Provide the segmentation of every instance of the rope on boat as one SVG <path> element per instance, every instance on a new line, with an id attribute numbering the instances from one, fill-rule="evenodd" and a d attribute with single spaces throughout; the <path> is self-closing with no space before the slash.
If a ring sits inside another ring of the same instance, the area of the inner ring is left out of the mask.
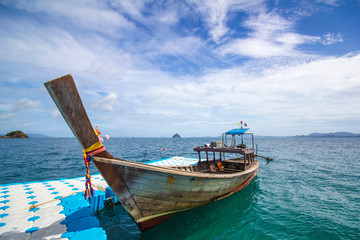
<path id="1" fill-rule="evenodd" d="M 25 210 L 30 210 L 42 205 L 44 205 L 51 202 L 59 200 L 61 200 L 70 196 L 74 195 L 74 194 L 82 192 L 83 191 L 76 191 L 78 192 L 74 192 L 64 197 L 50 200 L 42 203 L 36 204 L 31 205 L 29 208 L 25 208 Z"/>
<path id="2" fill-rule="evenodd" d="M 263 158 L 269 161 L 272 161 L 274 159 L 272 158 L 259 155 L 255 155 L 255 157 L 258 157 Z"/>
<path id="3" fill-rule="evenodd" d="M 85 192 L 85 196 L 87 199 L 92 198 L 94 194 L 94 190 L 91 183 L 90 168 L 91 156 L 99 153 L 106 150 L 104 146 L 99 142 L 97 142 L 95 143 L 89 147 L 83 150 L 83 154 L 86 172 L 86 176 L 85 187 L 86 188 Z"/>

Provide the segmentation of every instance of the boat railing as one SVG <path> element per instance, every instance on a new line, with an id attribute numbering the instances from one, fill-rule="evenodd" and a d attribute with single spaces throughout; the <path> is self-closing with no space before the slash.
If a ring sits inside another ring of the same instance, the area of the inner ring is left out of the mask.
<path id="1" fill-rule="evenodd" d="M 222 147 L 211 147 L 208 143 L 204 146 L 199 146 L 193 149 L 198 152 L 199 158 L 198 165 L 208 165 L 210 172 L 216 173 L 220 171 L 224 172 L 224 170 L 231 171 L 243 171 L 247 169 L 253 165 L 255 161 L 254 156 L 254 152 L 255 152 L 253 148 L 244 148 Z M 225 154 L 236 154 L 236 157 L 225 160 Z M 205 153 L 205 160 L 204 162 L 202 156 L 201 158 L 201 153 Z M 220 157 L 216 157 L 217 154 Z"/>

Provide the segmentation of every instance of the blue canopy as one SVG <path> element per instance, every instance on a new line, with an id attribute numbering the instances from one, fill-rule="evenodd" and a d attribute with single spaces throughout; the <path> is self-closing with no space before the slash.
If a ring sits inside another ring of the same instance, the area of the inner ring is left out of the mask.
<path id="1" fill-rule="evenodd" d="M 245 133 L 249 128 L 239 128 L 237 129 L 233 129 L 225 133 L 227 135 L 241 135 Z"/>

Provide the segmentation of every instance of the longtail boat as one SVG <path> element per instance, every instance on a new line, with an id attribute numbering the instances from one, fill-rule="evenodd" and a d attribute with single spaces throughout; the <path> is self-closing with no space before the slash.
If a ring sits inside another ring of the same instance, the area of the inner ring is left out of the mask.
<path id="1" fill-rule="evenodd" d="M 196 165 L 176 166 L 157 166 L 115 158 L 99 143 L 99 138 L 95 133 L 85 110 L 72 76 L 69 74 L 48 82 L 44 84 L 66 122 L 86 152 L 92 152 L 91 158 L 96 167 L 118 198 L 123 206 L 138 226 L 141 231 L 146 231 L 163 222 L 176 214 L 222 199 L 240 190 L 250 183 L 257 173 L 260 165 L 254 158 L 254 135 L 247 133 L 247 128 L 240 128 L 231 130 L 223 134 L 222 140 L 193 148 L 199 154 L 199 160 Z M 246 133 L 252 138 L 251 147 L 247 147 L 242 141 Z M 227 137 L 231 137 L 231 143 L 227 142 Z M 241 137 L 241 144 L 235 141 Z M 227 159 L 228 155 L 236 157 Z"/>

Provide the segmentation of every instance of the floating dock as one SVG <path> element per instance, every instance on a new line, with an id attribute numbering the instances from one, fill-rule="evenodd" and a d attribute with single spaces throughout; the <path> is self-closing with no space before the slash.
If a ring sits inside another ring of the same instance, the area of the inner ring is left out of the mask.
<path id="1" fill-rule="evenodd" d="M 102 209 L 106 200 L 112 198 L 114 202 L 119 202 L 100 174 L 95 174 L 91 176 L 92 185 L 95 191 L 95 196 L 89 201 L 84 198 L 85 184 L 85 177 L 81 177 L 69 179 L 52 180 L 40 182 L 35 182 L 19 183 L 0 185 L 0 240 L 21 239 L 27 240 L 50 239 L 68 239 L 72 240 L 89 239 L 96 239 L 98 240 L 107 239 L 106 233 L 100 226 L 100 222 L 93 213 Z M 173 157 L 146 163 L 148 164 L 161 166 L 184 165 L 192 165 L 197 163 L 199 159 L 180 157 Z"/>

